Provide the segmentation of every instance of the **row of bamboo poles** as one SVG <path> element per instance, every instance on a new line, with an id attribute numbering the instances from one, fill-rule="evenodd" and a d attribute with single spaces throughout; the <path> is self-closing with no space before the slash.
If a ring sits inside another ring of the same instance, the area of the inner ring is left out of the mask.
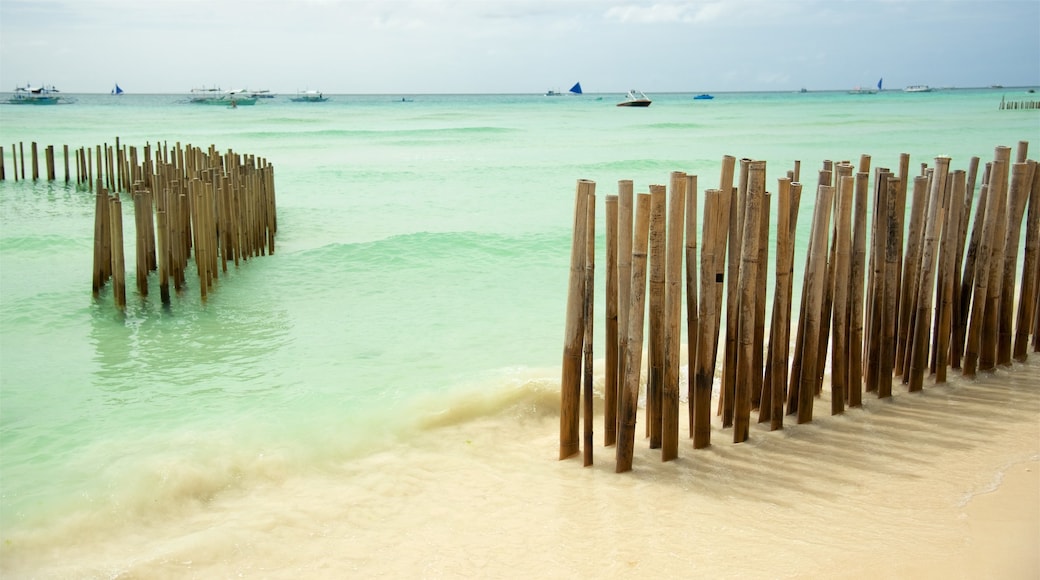
<path id="1" fill-rule="evenodd" d="M 1025 359 L 1031 335 L 1033 351 L 1040 352 L 1040 170 L 1027 156 L 1028 144 L 1020 141 L 1014 162 L 1011 147 L 998 146 L 977 187 L 979 157 L 970 159 L 967 169 L 951 169 L 949 157 L 938 157 L 911 177 L 909 155 L 900 155 L 898 171 L 871 167 L 869 155 L 854 164 L 825 162 L 819 172 L 800 296 L 794 296 L 795 244 L 803 186 L 799 180 L 800 162 L 778 181 L 776 194 L 766 191 L 766 162 L 747 159 L 723 158 L 719 188 L 704 190 L 703 217 L 699 219 L 698 176 L 673 171 L 668 186 L 656 185 L 635 196 L 631 180 L 618 181 L 618 193 L 605 196 L 606 281 L 603 398 L 604 446 L 615 446 L 616 472 L 631 470 L 642 377 L 645 381 L 645 435 L 666 461 L 678 457 L 683 294 L 685 286 L 689 432 L 695 450 L 710 445 L 713 391 L 718 376 L 717 415 L 736 443 L 748 440 L 753 410 L 770 431 L 782 428 L 785 415 L 800 423 L 812 422 L 815 402 L 828 382 L 831 415 L 862 405 L 864 392 L 890 398 L 897 379 L 911 392 L 922 390 L 926 374 L 937 383 L 946 382 L 949 367 L 969 376 Z M 593 464 L 593 324 L 596 198 L 594 181 L 577 181 L 561 386 L 560 459 L 571 457 L 583 449 L 584 465 Z M 769 262 L 774 262 L 772 301 L 767 325 Z M 644 330 L 648 335 L 644 364 Z"/>
<path id="2" fill-rule="evenodd" d="M 227 272 L 227 264 L 274 252 L 274 240 L 277 228 L 273 166 L 263 159 L 228 151 L 220 154 L 212 144 L 208 149 L 178 144 L 153 147 L 148 143 L 141 149 L 120 145 L 118 137 L 114 147 L 107 144 L 70 151 L 68 145 L 63 146 L 66 183 L 70 180 L 71 158 L 75 160 L 75 182 L 96 192 L 92 288 L 96 299 L 105 285 L 111 280 L 116 307 L 126 307 L 126 262 L 123 231 L 124 199 L 133 206 L 136 285 L 141 298 L 148 297 L 150 273 L 157 273 L 161 302 L 170 304 L 170 281 L 178 294 L 185 288 L 189 259 L 193 257 L 201 297 L 205 300 L 221 272 Z M 14 162 L 14 180 L 25 179 L 25 146 L 20 142 L 12 147 Z M 54 146 L 44 148 L 48 181 L 55 179 Z M 34 142 L 30 145 L 32 179 L 39 180 L 38 145 Z M 5 178 L 3 150 L 0 146 L 0 180 Z"/>
<path id="3" fill-rule="evenodd" d="M 1040 110 L 1040 100 L 1034 99 L 1008 100 L 1003 96 L 998 110 Z"/>

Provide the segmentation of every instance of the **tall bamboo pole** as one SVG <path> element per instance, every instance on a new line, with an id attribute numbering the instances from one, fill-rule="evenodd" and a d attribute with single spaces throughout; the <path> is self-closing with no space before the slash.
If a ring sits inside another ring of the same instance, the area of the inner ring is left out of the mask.
<path id="1" fill-rule="evenodd" d="M 1034 176 L 1031 189 L 1026 224 L 1025 246 L 1022 269 L 1023 273 L 1018 308 L 1015 339 L 1013 347 L 1013 358 L 1018 361 L 1026 360 L 1028 338 L 1030 333 L 1037 333 L 1039 329 L 1033 326 L 1033 319 L 1036 302 L 1034 295 L 1040 295 L 1037 291 L 1037 285 L 1038 261 L 1040 261 L 1040 178 L 1036 178 L 1038 169 L 1034 168 Z"/>
<path id="2" fill-rule="evenodd" d="M 699 338 L 700 332 L 698 278 L 699 263 L 697 258 L 698 188 L 698 179 L 696 175 L 686 175 L 685 242 L 686 301 L 687 309 L 687 342 L 688 426 L 691 439 L 694 432 L 694 417 L 693 413 L 695 373 L 699 354 Z"/>
<path id="3" fill-rule="evenodd" d="M 968 320 L 971 312 L 973 296 L 972 292 L 979 269 L 976 265 L 979 257 L 979 248 L 985 216 L 989 203 L 989 186 L 992 164 L 986 163 L 980 190 L 979 198 L 970 238 L 965 250 L 964 263 L 960 282 L 961 288 L 958 306 L 962 327 L 961 333 L 955 333 L 953 339 L 953 352 L 959 352 L 959 358 L 963 359 L 967 333 Z M 990 256 L 984 256 L 988 260 Z"/>
<path id="4" fill-rule="evenodd" d="M 618 395 L 618 269 L 618 194 L 605 196 L 606 238 L 605 334 L 604 407 L 604 446 L 612 446 L 616 438 L 617 403 Z"/>
<path id="5" fill-rule="evenodd" d="M 805 341 L 807 306 L 809 287 L 806 282 L 809 278 L 809 269 L 813 267 L 810 258 L 818 251 L 814 245 L 817 241 L 817 237 L 811 233 L 808 243 L 800 304 L 798 321 L 795 333 L 794 350 L 790 371 L 790 387 L 788 391 L 788 403 L 787 414 L 793 415 L 798 413 L 800 383 L 805 350 L 808 345 Z M 824 184 L 830 183 L 830 172 L 825 169 L 820 171 L 818 178 L 818 184 Z M 816 203 L 820 203 L 819 188 L 818 186 Z M 832 208 L 827 208 L 828 220 Z M 818 342 L 813 344 L 813 351 L 818 347 Z M 814 225 L 817 214 L 814 209 Z M 826 253 L 823 258 L 825 268 L 826 260 Z M 814 361 L 819 360 L 815 356 Z M 809 373 L 815 376 L 815 372 Z"/>
<path id="6" fill-rule="evenodd" d="M 733 441 L 739 443 L 748 440 L 750 423 L 754 333 L 755 321 L 758 265 L 760 257 L 759 246 L 761 234 L 762 200 L 765 193 L 766 161 L 749 161 L 747 165 L 747 185 L 744 197 L 744 217 L 741 221 L 742 238 L 738 284 L 739 316 L 737 334 L 737 349 L 735 353 L 734 416 L 733 424 L 734 428 Z"/>
<path id="7" fill-rule="evenodd" d="M 865 171 L 858 171 L 855 176 L 852 221 L 853 225 L 850 260 L 849 315 L 849 326 L 847 396 L 848 407 L 860 407 L 862 402 L 863 380 L 863 350 L 864 288 L 866 261 L 867 208 L 869 195 L 869 173 Z"/>
<path id="8" fill-rule="evenodd" d="M 1011 168 L 1011 148 L 999 145 L 995 150 L 995 158 L 1004 161 L 1002 174 L 998 180 L 994 180 L 994 189 L 991 194 L 996 196 L 999 201 L 997 208 L 998 213 L 993 244 L 993 255 L 988 265 L 989 279 L 986 310 L 984 314 L 979 354 L 979 370 L 994 370 L 997 360 L 997 344 L 999 340 L 999 323 L 1001 299 L 1003 292 L 1005 244 L 1005 237 L 1008 227 L 1008 172 Z"/>
<path id="9" fill-rule="evenodd" d="M 648 373 L 646 414 L 647 418 L 646 433 L 649 438 L 651 449 L 661 448 L 661 425 L 662 393 L 665 365 L 665 290 L 667 221 L 666 212 L 667 191 L 664 185 L 650 185 L 651 205 L 649 240 L 649 273 L 648 306 L 649 310 L 648 333 Z"/>
<path id="10" fill-rule="evenodd" d="M 698 318 L 700 322 L 698 342 L 698 357 L 696 363 L 696 372 L 692 382 L 694 391 L 691 399 L 693 420 L 693 448 L 698 449 L 706 447 L 710 444 L 711 395 L 714 378 L 715 342 L 718 338 L 714 331 L 718 326 L 716 322 L 717 300 L 715 291 L 717 287 L 716 276 L 718 265 L 716 257 L 716 249 L 720 241 L 716 230 L 724 229 L 728 219 L 728 212 L 723 201 L 724 194 L 719 190 L 709 189 L 705 191 L 704 222 L 702 237 L 701 262 L 701 288 Z"/>
<path id="11" fill-rule="evenodd" d="M 586 218 L 587 222 L 585 237 L 586 244 L 585 255 L 585 272 L 583 304 L 583 328 L 584 332 L 583 365 L 583 416 L 584 420 L 583 441 L 583 466 L 593 465 L 594 410 L 593 399 L 594 376 L 593 367 L 593 328 L 595 295 L 594 291 L 595 273 L 595 234 L 596 210 L 595 191 L 590 191 L 588 197 Z"/>
<path id="12" fill-rule="evenodd" d="M 645 306 L 648 240 L 650 223 L 651 199 L 649 194 L 639 194 L 636 200 L 632 261 L 632 283 L 630 291 L 630 300 L 628 330 L 629 335 L 625 350 L 626 368 L 624 387 L 619 415 L 618 437 L 616 447 L 616 472 L 620 473 L 632 470 L 639 389 L 639 381 L 642 355 Z"/>
<path id="13" fill-rule="evenodd" d="M 713 244 L 715 253 L 714 257 L 715 269 L 713 276 L 716 282 L 714 294 L 714 302 L 716 310 L 714 337 L 712 342 L 713 348 L 711 359 L 712 373 L 714 372 L 718 357 L 718 349 L 722 318 L 723 318 L 721 306 L 724 294 L 727 259 L 727 252 L 731 207 L 735 202 L 736 195 L 733 189 L 733 184 L 736 158 L 727 154 L 722 160 L 719 190 L 721 194 L 719 210 L 724 210 L 726 218 L 725 223 L 720 227 L 715 228 L 716 239 Z"/>
<path id="14" fill-rule="evenodd" d="M 895 339 L 897 320 L 900 252 L 899 247 L 901 237 L 898 233 L 903 225 L 899 210 L 899 201 L 901 184 L 899 178 L 887 180 L 886 210 L 885 261 L 882 304 L 883 310 L 880 329 L 881 343 L 879 358 L 878 387 L 877 391 L 878 397 L 890 397 L 892 393 L 893 371 L 895 352 Z"/>
<path id="15" fill-rule="evenodd" d="M 742 251 L 741 246 L 743 239 L 743 222 L 745 218 L 745 202 L 750 159 L 744 158 L 740 160 L 738 183 L 735 199 L 730 207 L 726 288 L 726 329 L 722 381 L 720 391 L 719 410 L 721 414 L 723 427 L 730 427 L 733 423 L 736 369 L 738 345 L 739 319 L 739 301 L 738 282 Z"/>
<path id="16" fill-rule="evenodd" d="M 778 179 L 777 211 L 776 271 L 773 306 L 769 331 L 766 367 L 764 372 L 762 398 L 760 402 L 759 422 L 770 421 L 770 430 L 776 430 L 782 428 L 784 399 L 786 392 L 786 375 L 787 371 L 786 344 L 788 343 L 791 269 L 793 254 L 792 233 L 790 229 L 791 183 L 789 178 Z"/>
<path id="17" fill-rule="evenodd" d="M 113 196 L 108 205 L 110 213 L 111 235 L 111 250 L 112 264 L 111 268 L 113 279 L 113 296 L 116 308 L 125 309 L 126 303 L 125 280 L 125 265 L 123 239 L 123 229 L 121 203 L 118 197 Z"/>
<path id="18" fill-rule="evenodd" d="M 681 342 L 681 316 L 683 292 L 683 257 L 685 252 L 683 238 L 685 232 L 684 215 L 686 208 L 686 195 L 687 177 L 684 172 L 675 171 L 670 174 L 667 225 L 664 345 L 664 370 L 662 388 L 661 424 L 662 428 L 662 462 L 678 457 L 679 420 L 679 381 Z"/>
<path id="19" fill-rule="evenodd" d="M 952 331 L 952 322 L 954 306 L 955 266 L 957 240 L 960 236 L 961 213 L 966 185 L 966 176 L 963 170 L 952 171 L 952 182 L 949 203 L 948 213 L 945 223 L 939 268 L 941 273 L 940 278 L 942 285 L 938 289 L 939 293 L 934 341 L 933 365 L 937 384 L 946 382 Z"/>
<path id="20" fill-rule="evenodd" d="M 630 301 L 630 294 L 632 283 L 633 200 L 633 182 L 629 180 L 619 180 L 618 185 L 619 210 L 618 215 L 618 360 L 618 393 L 617 407 L 614 412 L 613 436 L 609 443 L 611 445 L 615 444 L 620 416 L 620 407 L 623 394 L 627 363 L 625 353 L 627 348 Z"/>
<path id="21" fill-rule="evenodd" d="M 854 196 L 854 178 L 850 175 L 842 175 L 838 181 L 836 213 L 835 220 L 837 224 L 835 243 L 834 289 L 832 322 L 833 348 L 831 359 L 831 415 L 843 413 L 845 407 L 848 390 L 848 353 L 849 307 L 848 303 L 851 265 L 852 241 L 852 215 Z"/>
<path id="22" fill-rule="evenodd" d="M 965 193 L 961 207 L 961 221 L 959 227 L 959 236 L 954 261 L 953 302 L 951 322 L 950 363 L 953 369 L 960 369 L 960 363 L 963 352 L 963 339 L 965 324 L 961 309 L 963 281 L 964 274 L 962 268 L 971 213 L 974 201 L 975 182 L 977 175 L 979 160 L 977 156 L 970 159 L 966 177 Z"/>
<path id="23" fill-rule="evenodd" d="M 817 376 L 817 359 L 826 354 L 818 352 L 821 312 L 824 288 L 829 225 L 833 192 L 833 187 L 819 184 L 812 230 L 811 253 L 808 258 L 809 265 L 805 285 L 808 289 L 804 308 L 805 330 L 803 341 L 801 372 L 797 384 L 798 398 L 797 421 L 800 424 L 812 421 L 813 401 L 816 392 Z"/>
<path id="24" fill-rule="evenodd" d="M 1013 317 L 1019 250 L 1022 222 L 1032 188 L 1032 182 L 1037 178 L 1035 174 L 1036 163 L 1019 162 L 1013 165 L 1009 191 L 1006 230 L 1004 241 L 1004 256 L 998 326 L 997 364 L 1010 366 L 1012 359 Z"/>
<path id="25" fill-rule="evenodd" d="M 885 270 L 887 263 L 885 256 L 889 232 L 887 225 L 887 211 L 890 192 L 889 182 L 894 179 L 892 173 L 882 168 L 876 168 L 875 173 L 875 190 L 874 213 L 872 221 L 873 236 L 871 242 L 871 266 L 868 289 L 867 316 L 867 342 L 865 352 L 865 391 L 877 393 L 881 378 L 881 353 L 883 337 L 884 302 Z"/>
<path id="26" fill-rule="evenodd" d="M 583 179 L 578 181 L 576 189 L 570 271 L 566 318 L 561 387 L 560 459 L 565 459 L 579 453 L 578 427 L 578 413 L 580 397 L 583 318 L 587 213 L 589 197 L 595 190 L 595 182 Z"/>
<path id="27" fill-rule="evenodd" d="M 755 310 L 754 333 L 752 350 L 751 401 L 752 409 L 757 409 L 761 407 L 764 384 L 766 315 L 767 293 L 767 283 L 769 259 L 769 245 L 771 229 L 770 217 L 771 211 L 772 194 L 765 190 L 762 197 L 760 226 L 759 233 L 759 253 L 755 292 Z"/>
<path id="28" fill-rule="evenodd" d="M 993 259 L 996 231 L 1000 212 L 997 207 L 1000 203 L 999 192 L 1002 186 L 1000 182 L 1006 173 L 1006 161 L 998 158 L 993 161 L 990 174 L 992 193 L 988 199 L 984 215 L 985 219 L 980 234 L 978 252 L 977 268 L 973 292 L 970 296 L 970 314 L 961 371 L 965 376 L 974 377 L 979 367 L 983 325 L 988 296 L 990 292 L 989 284 L 990 278 L 987 266 Z M 982 193 L 986 194 L 986 185 Z"/>

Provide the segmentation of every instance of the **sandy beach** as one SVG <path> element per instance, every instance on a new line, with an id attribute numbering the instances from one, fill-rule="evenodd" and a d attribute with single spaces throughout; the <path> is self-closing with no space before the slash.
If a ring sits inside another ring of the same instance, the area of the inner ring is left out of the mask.
<path id="1" fill-rule="evenodd" d="M 664 464 L 640 437 L 632 473 L 614 474 L 613 448 L 595 447 L 595 465 L 583 469 L 580 458 L 558 461 L 558 381 L 532 378 L 495 417 L 458 408 L 383 450 L 323 473 L 291 474 L 272 469 L 264 484 L 205 495 L 160 514 L 141 506 L 126 506 L 108 522 L 67 522 L 64 531 L 9 539 L 2 567 L 5 578 L 202 578 L 225 577 L 282 578 L 402 577 L 571 578 L 701 575 L 725 578 L 900 578 L 1031 579 L 1040 574 L 1040 388 L 1040 365 L 1033 361 L 928 388 L 914 395 L 899 389 L 889 401 L 866 396 L 864 407 L 774 432 L 754 424 L 749 442 L 733 445 L 731 430 L 714 429 L 711 448 L 695 451 L 684 440 L 678 460 Z M 183 494 L 206 488 L 205 474 L 182 475 Z"/>

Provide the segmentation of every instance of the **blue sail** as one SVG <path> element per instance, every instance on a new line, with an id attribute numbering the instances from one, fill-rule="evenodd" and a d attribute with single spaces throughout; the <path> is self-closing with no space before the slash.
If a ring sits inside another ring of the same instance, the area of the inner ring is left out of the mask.
<path id="1" fill-rule="evenodd" d="M 878 91 L 880 92 L 882 89 L 882 85 L 883 77 L 879 79 L 877 86 Z"/>
<path id="2" fill-rule="evenodd" d="M 116 95 L 120 95 L 124 93 L 123 89 L 116 83 L 114 88 L 111 93 L 111 94 Z"/>
<path id="3" fill-rule="evenodd" d="M 571 87 L 570 92 L 576 94 L 582 94 L 582 89 L 580 83 L 581 82 L 577 82 Z"/>

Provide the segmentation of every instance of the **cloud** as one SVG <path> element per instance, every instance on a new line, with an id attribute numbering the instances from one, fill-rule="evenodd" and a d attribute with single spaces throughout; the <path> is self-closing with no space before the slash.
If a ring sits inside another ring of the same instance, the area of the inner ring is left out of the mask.
<path id="1" fill-rule="evenodd" d="M 720 2 L 708 2 L 706 3 L 656 3 L 648 5 L 642 4 L 629 4 L 613 7 L 607 10 L 604 16 L 606 20 L 623 23 L 646 24 L 669 23 L 695 23 L 700 24 L 713 22 L 721 19 L 729 12 L 724 4 Z"/>

